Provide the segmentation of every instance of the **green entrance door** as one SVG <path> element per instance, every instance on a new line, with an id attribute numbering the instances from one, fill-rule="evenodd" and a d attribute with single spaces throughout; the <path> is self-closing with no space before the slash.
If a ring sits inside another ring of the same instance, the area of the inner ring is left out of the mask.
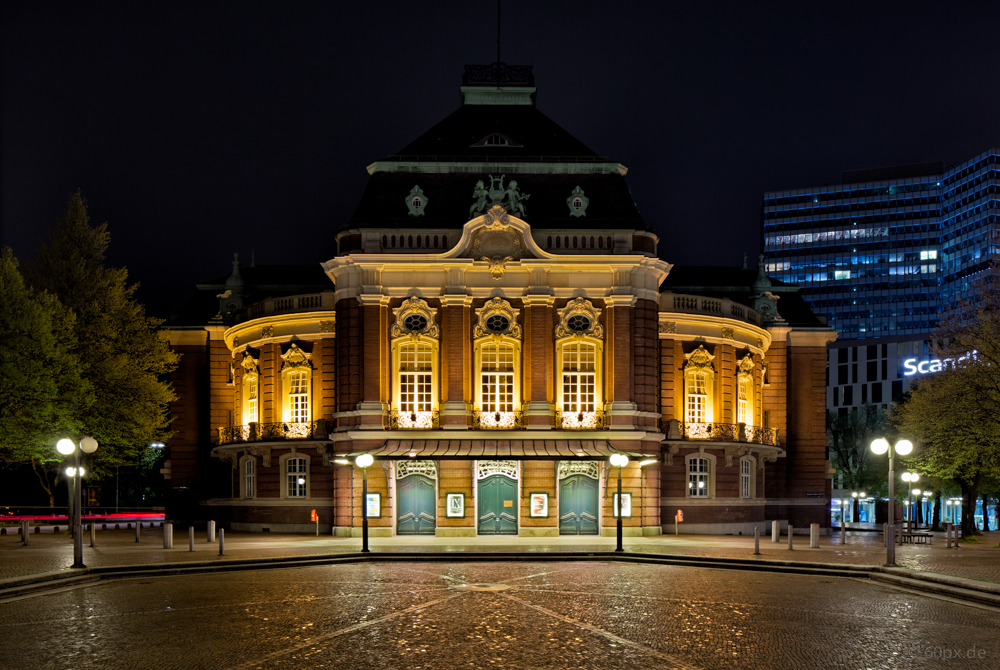
<path id="1" fill-rule="evenodd" d="M 435 485 L 433 480 L 425 476 L 414 474 L 397 481 L 396 487 L 397 495 L 397 535 L 435 535 Z"/>
<path id="2" fill-rule="evenodd" d="M 517 510 L 516 481 L 502 475 L 493 475 L 480 480 L 478 484 L 478 533 L 484 535 L 494 534 L 503 535 L 517 535 Z"/>
<path id="3" fill-rule="evenodd" d="M 584 474 L 575 474 L 560 480 L 559 503 L 559 534 L 576 535 L 598 535 L 598 481 Z"/>

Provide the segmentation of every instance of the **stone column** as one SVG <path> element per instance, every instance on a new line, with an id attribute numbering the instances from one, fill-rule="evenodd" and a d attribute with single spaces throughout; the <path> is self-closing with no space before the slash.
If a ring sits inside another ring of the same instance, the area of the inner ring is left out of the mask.
<path id="1" fill-rule="evenodd" d="M 633 307 L 637 298 L 632 295 L 613 295 L 604 299 L 606 309 L 605 360 L 605 404 L 608 420 L 613 429 L 630 429 L 634 427 L 637 405 L 633 402 L 632 363 L 632 335 Z"/>
<path id="2" fill-rule="evenodd" d="M 441 325 L 440 396 L 441 404 L 439 412 L 441 429 L 465 430 L 468 426 L 472 407 L 472 370 L 471 313 L 472 297 L 464 294 L 453 294 L 441 296 Z"/>
<path id="3" fill-rule="evenodd" d="M 523 382 L 524 422 L 526 429 L 548 429 L 554 426 L 555 413 L 554 408 L 554 375 L 555 355 L 554 332 L 555 324 L 554 297 L 546 295 L 528 295 L 523 298 L 523 305 L 525 310 L 523 347 L 522 352 L 522 376 Z"/>
<path id="4" fill-rule="evenodd" d="M 357 297 L 361 305 L 362 317 L 362 360 L 363 378 L 361 386 L 362 399 L 358 404 L 358 411 L 360 419 L 360 429 L 382 429 L 386 420 L 389 407 L 389 368 L 391 364 L 388 337 L 389 309 L 389 297 L 379 294 L 363 294 Z"/>

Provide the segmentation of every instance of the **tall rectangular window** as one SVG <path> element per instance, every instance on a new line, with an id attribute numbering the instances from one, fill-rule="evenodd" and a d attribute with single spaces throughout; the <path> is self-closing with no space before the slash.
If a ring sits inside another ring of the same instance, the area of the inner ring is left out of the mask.
<path id="1" fill-rule="evenodd" d="M 295 372 L 288 375 L 287 380 L 289 385 L 288 398 L 290 414 L 290 422 L 295 423 L 305 423 L 309 421 L 309 411 L 308 402 L 309 396 L 307 384 L 308 375 L 304 372 Z"/>
<path id="2" fill-rule="evenodd" d="M 307 488 L 307 467 L 305 458 L 291 458 L 286 461 L 287 497 L 305 497 Z"/>
<path id="3" fill-rule="evenodd" d="M 748 425 L 752 425 L 752 418 L 750 410 L 750 379 L 740 379 L 738 383 L 738 422 Z"/>
<path id="4" fill-rule="evenodd" d="M 497 345 L 484 345 L 481 351 L 481 399 L 483 412 L 514 412 L 514 350 L 513 346 L 502 344 Z"/>
<path id="5" fill-rule="evenodd" d="M 688 377 L 689 388 L 687 395 L 686 421 L 692 423 L 705 423 L 707 418 L 707 376 L 703 373 L 696 373 Z"/>
<path id="6" fill-rule="evenodd" d="M 741 469 L 740 476 L 740 481 L 741 497 L 746 498 L 751 498 L 752 467 L 752 462 L 748 460 L 741 460 L 740 465 Z"/>
<path id="7" fill-rule="evenodd" d="M 590 413 L 596 411 L 596 348 L 593 344 L 585 343 L 566 344 L 563 349 L 563 368 L 562 383 L 563 387 L 562 404 L 562 410 L 566 413 Z"/>
<path id="8" fill-rule="evenodd" d="M 688 460 L 688 488 L 690 497 L 707 497 L 709 492 L 709 482 L 710 466 L 709 459 L 696 457 Z"/>
<path id="9" fill-rule="evenodd" d="M 255 460 L 252 458 L 247 458 L 244 462 L 244 498 L 254 498 L 255 482 Z"/>

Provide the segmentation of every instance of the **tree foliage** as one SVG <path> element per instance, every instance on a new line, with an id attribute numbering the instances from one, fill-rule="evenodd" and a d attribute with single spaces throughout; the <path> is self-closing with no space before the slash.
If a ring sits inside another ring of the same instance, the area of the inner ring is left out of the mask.
<path id="1" fill-rule="evenodd" d="M 991 284 L 985 284 L 981 301 L 975 305 L 967 304 L 944 320 L 936 336 L 935 354 L 945 362 L 943 370 L 920 380 L 910 391 L 908 398 L 894 410 L 893 420 L 903 434 L 912 437 L 919 448 L 916 461 L 921 470 L 940 480 L 952 480 L 961 487 L 963 495 L 962 518 L 963 535 L 970 536 L 975 532 L 974 517 L 975 506 L 980 487 L 1000 478 L 1000 318 L 997 295 Z"/>
<path id="2" fill-rule="evenodd" d="M 91 395 L 88 409 L 76 415 L 71 437 L 92 436 L 101 444 L 99 450 L 87 459 L 94 477 L 107 476 L 110 467 L 131 463 L 147 443 L 166 438 L 168 426 L 168 403 L 175 398 L 166 376 L 176 365 L 177 356 L 170 350 L 165 336 L 156 330 L 162 321 L 146 316 L 144 307 L 133 298 L 137 285 L 127 283 L 127 269 L 105 267 L 105 255 L 110 238 L 106 223 L 91 227 L 84 200 L 78 191 L 70 198 L 66 212 L 47 241 L 40 246 L 33 262 L 25 265 L 24 276 L 34 288 L 55 295 L 65 308 L 64 315 L 75 314 L 75 341 L 68 349 L 76 358 Z"/>

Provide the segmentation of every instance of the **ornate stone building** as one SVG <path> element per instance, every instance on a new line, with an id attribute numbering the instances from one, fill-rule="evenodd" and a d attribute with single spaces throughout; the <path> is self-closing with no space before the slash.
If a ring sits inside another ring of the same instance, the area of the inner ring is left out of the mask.
<path id="1" fill-rule="evenodd" d="M 795 288 L 767 280 L 762 271 L 732 268 L 675 268 L 657 256 L 658 237 L 639 215 L 625 182 L 626 167 L 595 154 L 537 110 L 530 67 L 466 67 L 461 108 L 394 156 L 369 165 L 370 180 L 356 212 L 336 236 L 337 253 L 323 264 L 325 287 L 306 280 L 254 291 L 240 274 L 206 285 L 202 295 L 219 290 L 217 314 L 210 322 L 171 329 L 171 340 L 185 355 L 176 377 L 180 398 L 173 407 L 176 434 L 171 440 L 170 516 L 218 520 L 236 529 L 311 531 L 313 509 L 326 533 L 359 534 L 365 512 L 373 535 L 422 534 L 439 536 L 613 534 L 618 510 L 611 454 L 624 453 L 622 514 L 628 535 L 655 535 L 672 528 L 676 510 L 684 510 L 683 532 L 739 532 L 767 519 L 828 525 L 829 485 L 824 426 L 825 347 L 835 335 L 810 313 Z M 362 501 L 362 471 L 353 461 L 364 452 L 375 457 L 367 472 L 369 499 Z"/>

